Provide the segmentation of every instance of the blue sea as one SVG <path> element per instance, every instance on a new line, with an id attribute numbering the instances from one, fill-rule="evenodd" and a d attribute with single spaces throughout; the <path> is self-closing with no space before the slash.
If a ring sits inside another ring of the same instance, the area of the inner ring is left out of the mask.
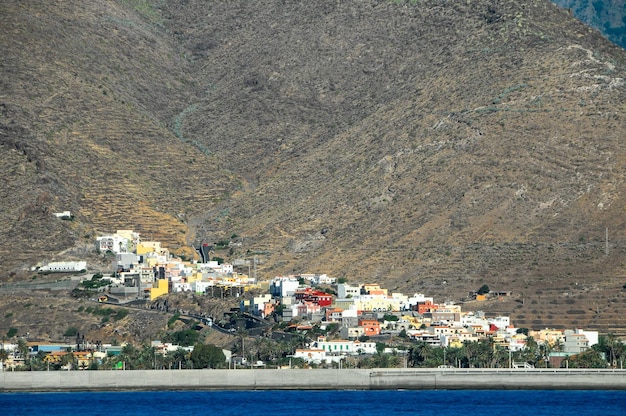
<path id="1" fill-rule="evenodd" d="M 470 391 L 445 390 L 423 391 L 205 391 L 123 392 L 39 393 L 0 393 L 0 412 L 10 416 L 149 416 L 172 415 L 206 416 L 314 415 L 357 415 L 361 416 L 430 415 L 436 416 L 519 415 L 541 416 L 570 415 L 583 416 L 587 415 L 626 416 L 626 391 L 496 391 L 492 390 Z"/>

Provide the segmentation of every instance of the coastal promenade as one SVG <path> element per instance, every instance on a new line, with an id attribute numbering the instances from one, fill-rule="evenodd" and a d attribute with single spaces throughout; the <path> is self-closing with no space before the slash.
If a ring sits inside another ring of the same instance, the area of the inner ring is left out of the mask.
<path id="1" fill-rule="evenodd" d="M 0 372 L 0 392 L 31 391 L 112 391 L 145 390 L 308 390 L 338 389 L 367 390 L 402 389 L 425 390 L 466 389 L 470 390 L 499 389 L 510 390 L 531 389 L 577 390 L 626 390 L 626 370 L 566 369 L 334 369 L 327 370 L 321 369 L 310 370 L 292 369 L 273 370 L 266 369 L 206 370 L 140 370 L 128 371 L 118 370 L 102 371 Z"/>

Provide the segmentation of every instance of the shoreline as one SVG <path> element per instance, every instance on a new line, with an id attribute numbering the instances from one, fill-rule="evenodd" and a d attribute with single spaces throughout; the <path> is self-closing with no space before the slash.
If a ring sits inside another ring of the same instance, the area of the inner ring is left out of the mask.
<path id="1" fill-rule="evenodd" d="M 0 392 L 67 392 L 90 391 L 139 391 L 162 390 L 396 390 L 400 389 L 411 390 L 626 390 L 626 370 L 612 369 L 410 369 L 262 369 L 214 370 L 210 369 L 194 370 L 129 370 L 4 372 L 0 373 Z"/>

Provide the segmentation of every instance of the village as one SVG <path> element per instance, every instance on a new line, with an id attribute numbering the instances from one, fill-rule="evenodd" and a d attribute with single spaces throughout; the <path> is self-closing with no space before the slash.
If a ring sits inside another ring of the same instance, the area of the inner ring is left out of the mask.
<path id="1" fill-rule="evenodd" d="M 234 306 L 225 317 L 202 314 L 193 317 L 205 326 L 242 340 L 235 351 L 217 347 L 217 361 L 193 361 L 194 345 L 182 345 L 154 340 L 148 348 L 153 360 L 143 368 L 195 368 L 209 367 L 245 368 L 275 366 L 282 368 L 302 367 L 383 366 L 433 366 L 441 368 L 472 367 L 497 367 L 512 368 L 598 366 L 621 367 L 625 348 L 619 340 L 579 328 L 534 330 L 516 327 L 507 316 L 488 316 L 479 310 L 462 310 L 462 305 L 449 302 L 439 303 L 425 294 L 391 292 L 377 283 L 348 283 L 348 279 L 315 273 L 273 277 L 268 280 L 257 279 L 256 259 L 239 265 L 248 268 L 248 273 L 236 272 L 235 266 L 211 257 L 213 247 L 206 243 L 196 248 L 199 260 L 179 259 L 157 241 L 141 241 L 139 234 L 131 230 L 118 230 L 115 234 L 99 236 L 95 243 L 97 252 L 111 259 L 111 272 L 94 275 L 82 285 L 97 294 L 94 300 L 100 304 L 124 305 L 139 301 L 154 301 L 169 294 L 184 293 L 231 299 Z M 76 334 L 76 342 L 55 344 L 8 340 L 2 344 L 2 366 L 5 371 L 24 369 L 28 356 L 40 358 L 40 369 L 99 369 L 103 368 L 127 369 L 124 357 L 134 346 L 102 343 L 93 344 L 81 338 Z M 247 356 L 243 336 L 268 336 L 263 329 L 272 325 L 281 327 L 271 335 L 299 341 L 290 343 L 291 349 L 264 356 L 248 347 Z M 38 273 L 68 273 L 85 271 L 86 261 L 49 263 L 35 268 Z M 492 297 L 511 296 L 509 292 L 495 292 L 485 285 L 469 295 L 475 305 Z"/>

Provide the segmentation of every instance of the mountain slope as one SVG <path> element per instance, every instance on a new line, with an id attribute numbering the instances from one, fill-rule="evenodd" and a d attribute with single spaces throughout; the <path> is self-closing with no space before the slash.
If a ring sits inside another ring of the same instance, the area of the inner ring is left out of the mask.
<path id="1" fill-rule="evenodd" d="M 194 63 L 207 83 L 214 85 L 187 124 L 188 132 L 224 158 L 231 157 L 236 170 L 244 175 L 250 190 L 227 202 L 233 219 L 260 234 L 259 245 L 287 248 L 279 257 L 293 253 L 297 271 L 315 264 L 333 264 L 335 273 L 348 267 L 348 274 L 380 268 L 387 274 L 408 256 L 419 257 L 420 246 L 440 247 L 479 242 L 559 243 L 597 232 L 602 238 L 605 225 L 619 227 L 624 223 L 610 212 L 620 206 L 623 154 L 619 145 L 623 113 L 623 54 L 549 2 L 476 2 L 440 7 L 437 2 L 421 2 L 422 8 L 385 2 L 361 3 L 334 3 L 326 8 L 292 2 L 273 10 L 271 1 L 259 6 L 240 2 L 236 7 L 218 2 L 205 15 L 199 12 L 202 2 L 187 2 L 185 13 L 199 19 L 184 24 L 195 37 L 183 40 L 192 51 L 198 44 L 212 44 Z M 202 21 L 220 15 L 219 28 Z M 399 254 L 380 253 L 375 258 L 370 251 L 391 249 Z M 380 265 L 385 256 L 391 256 L 387 267 Z M 269 26 L 270 16 L 282 16 Z M 272 39 L 263 44 L 255 39 Z"/>
<path id="2" fill-rule="evenodd" d="M 623 273 L 624 236 L 624 178 L 625 52 L 548 0 L 443 2 L 439 1 L 197 1 L 163 1 L 156 6 L 141 0 L 108 1 L 94 6 L 71 1 L 58 8 L 35 0 L 0 6 L 1 43 L 6 56 L 1 63 L 0 132 L 5 183 L 0 244 L 6 269 L 22 270 L 44 259 L 67 259 L 84 253 L 96 233 L 130 227 L 175 249 L 189 243 L 225 239 L 236 233 L 242 246 L 232 248 L 231 258 L 259 256 L 261 276 L 304 271 L 344 275 L 353 280 L 376 280 L 393 290 L 418 291 L 456 300 L 485 283 L 498 290 L 513 290 L 517 297 L 541 289 L 545 305 L 576 287 L 576 301 L 609 305 Z M 67 209 L 78 214 L 73 222 L 59 221 L 50 214 Z M 538 310 L 527 324 L 542 325 L 547 315 Z M 597 300 L 584 299 L 591 289 L 600 291 Z M 531 309 L 526 301 L 518 315 L 530 316 Z M 610 235 L 608 256 L 604 242 L 607 227 Z"/>
<path id="3" fill-rule="evenodd" d="M 586 0 L 553 0 L 554 3 L 560 6 L 571 10 L 577 18 L 589 25 L 602 32 L 608 39 L 626 49 L 626 4 L 620 0 L 599 0 L 594 1 Z"/>
<path id="4" fill-rule="evenodd" d="M 442 6 L 440 2 L 420 2 L 419 6 L 382 2 L 327 2 L 318 7 L 300 2 L 215 3 L 206 11 L 201 2 L 190 2 L 172 12 L 173 21 L 183 21 L 176 13 L 194 17 L 181 26 L 181 39 L 195 57 L 193 65 L 210 88 L 186 126 L 189 134 L 226 159 L 245 177 L 244 188 L 225 203 L 230 221 L 222 236 L 234 231 L 247 241 L 239 254 L 270 251 L 272 255 L 263 259 L 266 275 L 297 271 L 323 271 L 357 280 L 377 280 L 393 288 L 422 291 L 454 299 L 486 282 L 497 288 L 520 293 L 536 286 L 559 293 L 573 282 L 602 283 L 605 276 L 621 276 L 624 247 L 624 153 L 621 144 L 624 126 L 624 52 L 549 2 L 473 2 Z M 605 231 L 610 228 L 610 255 L 605 256 Z"/>
<path id="5" fill-rule="evenodd" d="M 135 228 L 148 238 L 165 240 L 175 247 L 184 245 L 187 229 L 178 213 L 220 196 L 230 179 L 216 170 L 208 157 L 190 143 L 180 139 L 167 127 L 191 100 L 188 85 L 193 82 L 185 72 L 181 57 L 165 31 L 115 2 L 88 4 L 72 2 L 53 7 L 46 2 L 28 1 L 2 4 L 1 20 L 3 49 L 0 132 L 5 182 L 12 185 L 4 189 L 2 224 L 4 235 L 0 242 L 5 266 L 35 263 L 73 245 L 87 243 L 91 248 L 95 230 L 110 233 L 119 228 Z M 68 209 L 77 216 L 75 222 L 61 222 L 50 214 Z M 206 190 L 202 195 L 195 190 L 203 184 Z"/>

